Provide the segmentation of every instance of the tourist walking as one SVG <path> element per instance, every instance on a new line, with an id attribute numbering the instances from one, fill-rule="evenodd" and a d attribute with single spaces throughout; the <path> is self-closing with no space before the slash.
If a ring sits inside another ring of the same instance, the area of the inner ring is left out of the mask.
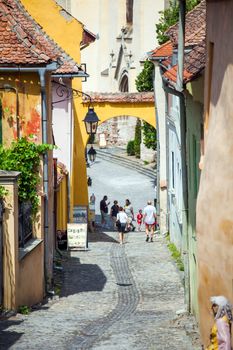
<path id="1" fill-rule="evenodd" d="M 119 211 L 118 201 L 117 200 L 113 200 L 115 201 L 112 203 L 114 203 L 112 207 L 111 206 L 110 216 L 112 220 L 114 229 L 118 228 L 116 226 L 117 215 Z"/>
<path id="2" fill-rule="evenodd" d="M 123 244 L 124 239 L 124 235 L 126 232 L 126 226 L 128 221 L 128 217 L 123 208 L 124 207 L 119 207 L 119 211 L 117 215 L 117 221 L 116 221 L 118 229 L 119 235 L 119 240 L 120 244 Z"/>
<path id="3" fill-rule="evenodd" d="M 205 350 L 231 350 L 231 324 L 233 319 L 232 314 L 232 307 L 229 301 L 223 296 L 215 296 L 210 299 L 212 305 L 212 309 L 215 321 L 211 331 L 210 338 L 210 345 Z"/>
<path id="4" fill-rule="evenodd" d="M 137 215 L 137 229 L 140 233 L 142 224 L 143 218 L 142 209 L 139 209 L 139 211 Z"/>
<path id="5" fill-rule="evenodd" d="M 146 238 L 146 242 L 149 242 L 149 239 L 152 243 L 153 242 L 154 230 L 155 230 L 156 222 L 156 210 L 151 201 L 150 200 L 147 202 L 147 206 L 144 208 L 143 213 L 143 220 L 145 224 Z M 150 234 L 150 238 L 149 236 Z"/>
<path id="6" fill-rule="evenodd" d="M 127 226 L 128 230 L 130 230 L 134 231 L 135 229 L 135 227 L 133 223 L 134 219 L 134 213 L 133 208 L 129 199 L 126 199 L 125 203 L 124 210 L 128 218 L 128 221 Z"/>
<path id="7" fill-rule="evenodd" d="M 101 221 L 102 226 L 107 228 L 107 220 L 108 210 L 108 206 L 110 203 L 109 201 L 107 204 L 108 196 L 107 198 L 106 194 L 100 202 Z"/>

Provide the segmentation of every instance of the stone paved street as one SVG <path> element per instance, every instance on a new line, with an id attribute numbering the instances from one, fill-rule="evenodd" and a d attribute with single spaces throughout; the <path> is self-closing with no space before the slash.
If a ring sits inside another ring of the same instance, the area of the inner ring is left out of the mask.
<path id="1" fill-rule="evenodd" d="M 162 238 L 157 236 L 155 243 L 145 243 L 144 234 L 136 232 L 128 235 L 126 245 L 120 246 L 116 241 L 116 233 L 110 232 L 92 234 L 89 252 L 72 252 L 69 259 L 65 259 L 63 278 L 64 282 L 60 299 L 45 305 L 40 309 L 32 312 L 29 316 L 18 315 L 7 321 L 1 321 L 0 349 L 94 349 L 98 350 L 133 349 L 154 349 L 159 350 L 172 349 L 183 350 L 200 349 L 196 341 L 192 346 L 192 337 L 188 336 L 182 325 L 192 323 L 192 319 L 185 316 L 185 320 L 176 319 L 176 311 L 184 308 L 183 297 L 183 290 L 179 275 L 171 259 Z"/>
<path id="2" fill-rule="evenodd" d="M 82 349 L 109 350 L 167 350 L 200 350 L 193 323 L 193 319 L 185 315 L 177 317 L 176 311 L 184 309 L 184 294 L 180 276 L 168 251 L 163 237 L 157 236 L 154 243 L 146 243 L 144 233 L 135 232 L 127 234 L 127 243 L 122 246 L 118 245 L 118 238 L 116 232 L 100 231 L 89 235 L 89 250 L 85 252 L 71 252 L 68 257 L 64 252 L 61 295 L 59 299 L 46 304 L 28 316 L 18 314 L 10 319 L 0 322 L 0 349 L 28 350 L 47 349 L 69 350 Z M 93 179 L 93 187 L 89 190 L 97 195 L 97 204 L 106 192 L 111 201 L 116 198 L 121 202 L 129 196 L 136 209 L 143 207 L 148 198 L 153 198 L 154 194 L 153 184 L 150 179 L 132 170 L 100 160 L 88 170 Z"/>

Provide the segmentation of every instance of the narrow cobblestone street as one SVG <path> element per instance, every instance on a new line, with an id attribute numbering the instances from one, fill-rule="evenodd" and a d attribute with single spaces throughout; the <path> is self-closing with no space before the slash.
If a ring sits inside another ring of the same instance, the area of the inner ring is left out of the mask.
<path id="1" fill-rule="evenodd" d="M 132 232 L 126 235 L 126 244 L 119 246 L 117 232 L 96 230 L 98 231 L 89 235 L 89 250 L 85 252 L 79 252 L 63 253 L 63 272 L 59 273 L 62 284 L 60 298 L 44 305 L 27 316 L 19 314 L 1 323 L 0 349 L 30 350 L 45 349 L 66 349 L 125 350 L 164 350 L 168 349 L 187 350 L 199 350 L 198 337 L 193 322 L 193 318 L 186 315 L 177 316 L 175 312 L 184 309 L 184 294 L 181 278 L 166 246 L 165 238 L 157 235 L 154 243 L 145 243 L 145 232 Z M 133 170 L 126 169 L 122 166 L 100 160 L 88 170 L 93 179 L 93 187 L 89 190 L 95 192 L 97 199 L 96 209 L 98 214 L 98 202 L 106 192 L 111 201 L 116 198 L 122 203 L 125 198 L 130 197 L 136 210 L 145 205 L 147 198 L 153 198 L 154 192 L 152 180 Z"/>
<path id="2" fill-rule="evenodd" d="M 89 252 L 72 252 L 70 256 L 64 263 L 64 282 L 60 299 L 45 305 L 40 309 L 33 312 L 28 316 L 19 315 L 1 323 L 1 336 L 0 345 L 1 349 L 113 349 L 154 349 L 159 350 L 172 349 L 183 350 L 200 349 L 196 342 L 192 346 L 192 338 L 195 340 L 196 333 L 191 329 L 192 337 L 189 337 L 183 326 L 182 320 L 176 319 L 176 311 L 184 308 L 184 299 L 183 290 L 179 275 L 170 257 L 162 237 L 157 237 L 155 243 L 145 243 L 144 234 L 136 232 L 128 235 L 126 245 L 120 246 L 116 241 L 116 233 L 109 232 L 92 235 Z M 185 316 L 185 322 L 187 326 L 191 319 Z"/>

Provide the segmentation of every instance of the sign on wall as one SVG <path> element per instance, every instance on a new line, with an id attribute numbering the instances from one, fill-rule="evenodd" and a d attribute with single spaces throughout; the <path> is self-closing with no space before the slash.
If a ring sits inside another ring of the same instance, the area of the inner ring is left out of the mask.
<path id="1" fill-rule="evenodd" d="M 87 233 L 87 223 L 68 223 L 67 226 L 67 249 L 70 250 L 86 250 L 88 246 Z"/>

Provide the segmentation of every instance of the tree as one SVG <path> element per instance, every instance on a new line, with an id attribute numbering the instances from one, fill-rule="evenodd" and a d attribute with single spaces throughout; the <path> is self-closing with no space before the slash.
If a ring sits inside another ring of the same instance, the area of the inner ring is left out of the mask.
<path id="1" fill-rule="evenodd" d="M 144 144 L 147 148 L 151 149 L 156 150 L 157 144 L 157 140 L 156 129 L 151 125 L 146 122 L 143 122 L 143 128 L 142 126 L 144 140 Z"/>
<path id="2" fill-rule="evenodd" d="M 142 71 L 139 73 L 136 79 L 135 84 L 136 82 L 136 87 L 139 92 L 148 91 L 153 91 L 153 74 L 154 66 L 152 62 L 150 61 L 145 61 L 144 64 Z"/>
<path id="3" fill-rule="evenodd" d="M 135 131 L 134 148 L 135 156 L 138 158 L 140 158 L 140 152 L 141 136 L 141 123 L 140 119 L 137 119 L 136 128 L 135 126 Z"/>
<path id="4" fill-rule="evenodd" d="M 159 21 L 156 25 L 156 32 L 158 41 L 160 45 L 164 43 L 169 40 L 165 33 L 167 29 L 178 22 L 179 18 L 179 5 L 178 1 L 170 1 L 170 5 L 169 8 L 165 9 L 164 11 L 160 11 L 160 17 Z M 194 8 L 199 2 L 200 4 L 200 0 L 186 0 L 186 12 L 188 12 Z"/>

